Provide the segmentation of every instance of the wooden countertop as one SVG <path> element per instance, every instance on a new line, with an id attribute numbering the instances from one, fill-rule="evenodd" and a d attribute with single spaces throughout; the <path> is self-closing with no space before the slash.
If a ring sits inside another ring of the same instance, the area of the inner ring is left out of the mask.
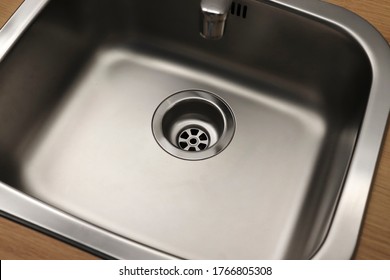
<path id="1" fill-rule="evenodd" d="M 375 177 L 358 245 L 355 254 L 355 259 L 390 259 L 390 129 L 388 129 L 384 142 Z M 36 231 L 0 217 L 0 259 L 97 259 L 93 255 L 86 253 L 67 244 L 45 235 Z M 328 2 L 345 7 L 360 15 L 374 25 L 390 43 L 390 0 L 328 0 Z M 0 0 L 0 28 L 13 13 L 23 0 Z"/>
<path id="2" fill-rule="evenodd" d="M 25 0 L 0 0 L 0 29 L 1 29 L 8 19 L 24 1 Z"/>

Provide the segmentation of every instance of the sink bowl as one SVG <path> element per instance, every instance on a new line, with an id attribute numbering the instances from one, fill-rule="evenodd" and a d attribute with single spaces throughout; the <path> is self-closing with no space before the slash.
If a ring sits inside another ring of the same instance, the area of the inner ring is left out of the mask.
<path id="1" fill-rule="evenodd" d="M 232 10 L 228 18 L 226 32 L 221 40 L 206 40 L 199 35 L 199 0 L 131 1 L 64 1 L 27 0 L 0 33 L 0 211 L 5 215 L 106 257 L 134 259 L 182 258 L 187 259 L 271 259 L 350 258 L 354 249 L 389 110 L 390 49 L 383 38 L 367 23 L 350 12 L 323 2 L 309 0 L 263 1 L 245 0 L 235 3 L 245 7 L 245 15 Z"/>

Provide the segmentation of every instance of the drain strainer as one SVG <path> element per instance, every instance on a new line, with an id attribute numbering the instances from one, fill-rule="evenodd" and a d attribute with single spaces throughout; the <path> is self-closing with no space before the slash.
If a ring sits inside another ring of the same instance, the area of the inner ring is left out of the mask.
<path id="1" fill-rule="evenodd" d="M 191 160 L 199 160 L 212 157 L 224 150 L 230 142 L 234 134 L 235 128 L 235 123 L 233 114 L 230 108 L 220 97 L 208 92 L 197 90 L 180 91 L 167 98 L 159 105 L 154 114 L 152 122 L 152 131 L 157 142 L 165 151 L 174 156 L 182 159 Z"/>
<path id="2" fill-rule="evenodd" d="M 197 152 L 205 150 L 209 145 L 209 139 L 206 133 L 206 132 L 199 128 L 188 128 L 183 131 L 180 134 L 178 138 L 178 146 L 182 149 L 186 151 L 190 151 Z"/>

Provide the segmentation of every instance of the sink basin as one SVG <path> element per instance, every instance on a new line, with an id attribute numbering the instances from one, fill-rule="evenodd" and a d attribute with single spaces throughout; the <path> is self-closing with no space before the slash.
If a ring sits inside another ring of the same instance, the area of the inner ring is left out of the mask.
<path id="1" fill-rule="evenodd" d="M 263 1 L 247 0 L 236 2 L 246 8 L 245 16 L 235 10 L 228 17 L 226 30 L 222 40 L 206 40 L 199 35 L 199 0 L 129 1 L 64 1 L 27 0 L 0 33 L 0 209 L 2 214 L 106 257 L 134 259 L 138 258 L 231 259 L 271 259 L 350 258 L 356 242 L 389 110 L 390 49 L 383 38 L 367 23 L 350 12 L 323 2 L 309 0 Z"/>

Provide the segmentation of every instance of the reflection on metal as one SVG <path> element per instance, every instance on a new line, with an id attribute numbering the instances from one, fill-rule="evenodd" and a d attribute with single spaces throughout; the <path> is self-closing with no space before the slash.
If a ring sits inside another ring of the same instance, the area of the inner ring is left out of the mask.
<path id="1" fill-rule="evenodd" d="M 0 32 L 0 179 L 0 210 L 87 247 L 117 258 L 274 259 L 349 258 L 353 252 L 389 111 L 390 47 L 371 26 L 351 13 L 321 1 L 299 0 L 245 1 L 251 14 L 244 20 L 236 16 L 229 17 L 229 36 L 219 41 L 203 40 L 196 31 L 199 23 L 199 0 L 137 1 L 27 0 Z M 184 160 L 164 151 L 156 142 L 151 125 L 156 108 L 171 95 L 190 89 L 198 93 L 201 102 L 175 107 L 174 102 L 165 104 L 172 114 L 163 114 L 159 128 L 165 140 L 179 152 L 196 158 L 216 149 L 221 153 L 203 160 Z M 201 151 L 188 151 L 178 148 L 187 128 L 200 143 L 206 134 L 209 144 Z M 233 131 L 224 129 L 230 111 L 234 112 L 234 138 L 222 136 Z M 182 120 L 192 120 L 187 126 L 175 126 Z M 210 103 L 205 93 L 218 97 Z M 226 111 L 215 102 L 230 106 Z"/>
<path id="2" fill-rule="evenodd" d="M 232 0 L 201 0 L 200 5 L 201 15 L 200 24 L 201 22 L 200 32 L 201 36 L 207 39 L 213 39 L 213 40 L 222 38 L 225 28 L 227 18 L 231 8 Z"/>

